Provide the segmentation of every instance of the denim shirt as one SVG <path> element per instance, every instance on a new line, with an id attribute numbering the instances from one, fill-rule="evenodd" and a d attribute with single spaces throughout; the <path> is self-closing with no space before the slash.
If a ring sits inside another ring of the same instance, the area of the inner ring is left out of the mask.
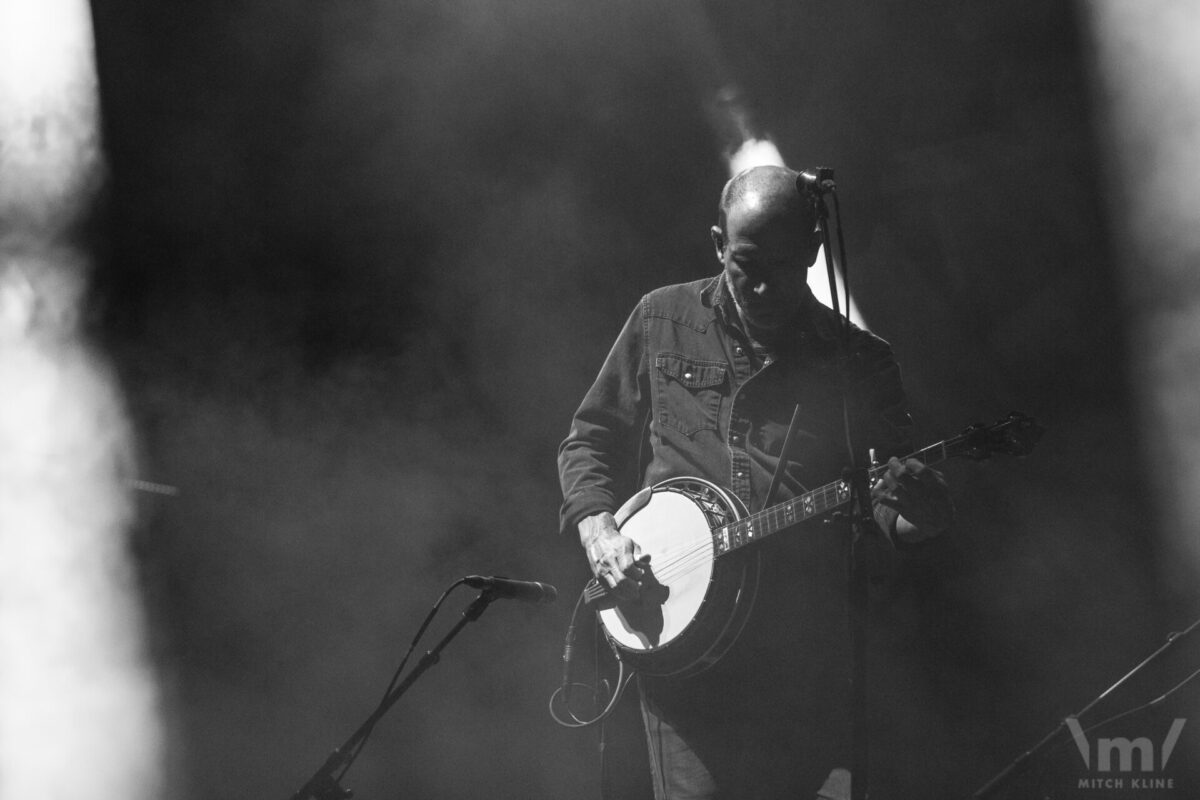
<path id="1" fill-rule="evenodd" d="M 691 476 L 708 479 L 732 490 L 753 511 L 761 510 L 795 406 L 799 405 L 798 426 L 776 503 L 839 478 L 850 457 L 842 431 L 841 379 L 838 364 L 839 318 L 809 293 L 793 330 L 766 352 L 747 337 L 721 274 L 713 278 L 661 288 L 644 296 L 631 314 L 575 416 L 557 457 L 564 498 L 560 516 L 561 530 L 572 533 L 581 518 L 604 511 L 615 511 L 634 491 L 672 477 Z M 874 447 L 879 460 L 910 450 L 911 425 L 898 367 L 887 342 L 854 326 L 850 336 L 850 411 L 858 452 Z"/>

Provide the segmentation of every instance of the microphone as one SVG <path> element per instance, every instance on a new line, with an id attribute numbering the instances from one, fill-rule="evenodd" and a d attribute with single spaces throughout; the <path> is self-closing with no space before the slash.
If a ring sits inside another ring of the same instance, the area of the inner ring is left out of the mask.
<path id="1" fill-rule="evenodd" d="M 548 584 L 537 582 L 516 580 L 498 576 L 488 577 L 473 575 L 463 579 L 464 584 L 472 588 L 481 589 L 490 591 L 494 597 L 519 600 L 525 602 L 544 604 L 553 602 L 557 596 L 556 588 Z"/>
<path id="2" fill-rule="evenodd" d="M 813 169 L 801 171 L 796 180 L 797 190 L 803 195 L 815 199 L 837 188 L 833 180 L 834 172 L 832 168 L 819 167 Z"/>

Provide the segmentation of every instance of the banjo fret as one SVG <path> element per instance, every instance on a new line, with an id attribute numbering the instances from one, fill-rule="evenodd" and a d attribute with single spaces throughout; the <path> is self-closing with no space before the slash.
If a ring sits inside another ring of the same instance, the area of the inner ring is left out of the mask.
<path id="1" fill-rule="evenodd" d="M 843 480 L 839 480 L 747 517 L 734 523 L 717 527 L 712 532 L 715 554 L 720 555 L 791 527 L 800 522 L 832 510 L 848 502 L 851 494 L 850 484 Z"/>

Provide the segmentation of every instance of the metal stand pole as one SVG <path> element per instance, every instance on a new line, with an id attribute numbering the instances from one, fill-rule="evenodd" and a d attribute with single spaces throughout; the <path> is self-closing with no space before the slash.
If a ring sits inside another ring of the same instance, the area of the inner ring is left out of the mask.
<path id="1" fill-rule="evenodd" d="M 849 346 L 850 323 L 848 302 L 844 312 L 840 307 L 825 194 L 833 194 L 836 202 L 836 186 L 832 169 L 818 168 L 814 173 L 802 172 L 797 187 L 812 201 L 824 251 L 832 308 L 841 318 L 843 323 L 839 340 L 839 366 L 843 411 L 843 427 L 847 448 L 848 468 L 846 478 L 851 488 L 850 534 L 847 545 L 849 627 L 852 645 L 852 687 L 851 720 L 852 731 L 851 800 L 866 800 L 868 795 L 870 758 L 867 705 L 869 610 L 869 575 L 859 545 L 875 524 L 871 506 L 866 457 L 855 445 L 850 411 Z M 845 272 L 845 251 L 843 230 L 839 211 L 837 235 Z M 848 274 L 843 280 L 848 284 Z"/>

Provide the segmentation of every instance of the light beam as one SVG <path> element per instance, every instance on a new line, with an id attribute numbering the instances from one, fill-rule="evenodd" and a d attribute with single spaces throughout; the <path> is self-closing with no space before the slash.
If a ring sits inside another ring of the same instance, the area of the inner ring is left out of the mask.
<path id="1" fill-rule="evenodd" d="M 1162 575 L 1176 596 L 1196 605 L 1200 600 L 1200 458 L 1200 415 L 1196 412 L 1200 390 L 1200 194 L 1200 10 L 1200 5 L 1184 0 L 1131 3 L 1118 0 L 1099 0 L 1088 4 L 1096 57 L 1097 98 L 1105 136 L 1109 207 L 1119 245 L 1118 260 L 1124 270 L 1125 308 L 1131 331 L 1132 372 L 1143 432 L 1143 447 L 1163 527 Z"/>
<path id="2" fill-rule="evenodd" d="M 155 682 L 144 655 L 143 619 L 124 536 L 134 513 L 120 476 L 130 457 L 130 434 L 116 387 L 97 353 L 83 342 L 77 321 L 85 284 L 85 259 L 65 234 L 89 202 L 101 174 L 98 140 L 96 83 L 89 7 L 83 0 L 0 0 L 0 388 L 0 692 L 0 798 L 39 797 L 87 800 L 136 800 L 160 797 L 161 736 Z"/>

